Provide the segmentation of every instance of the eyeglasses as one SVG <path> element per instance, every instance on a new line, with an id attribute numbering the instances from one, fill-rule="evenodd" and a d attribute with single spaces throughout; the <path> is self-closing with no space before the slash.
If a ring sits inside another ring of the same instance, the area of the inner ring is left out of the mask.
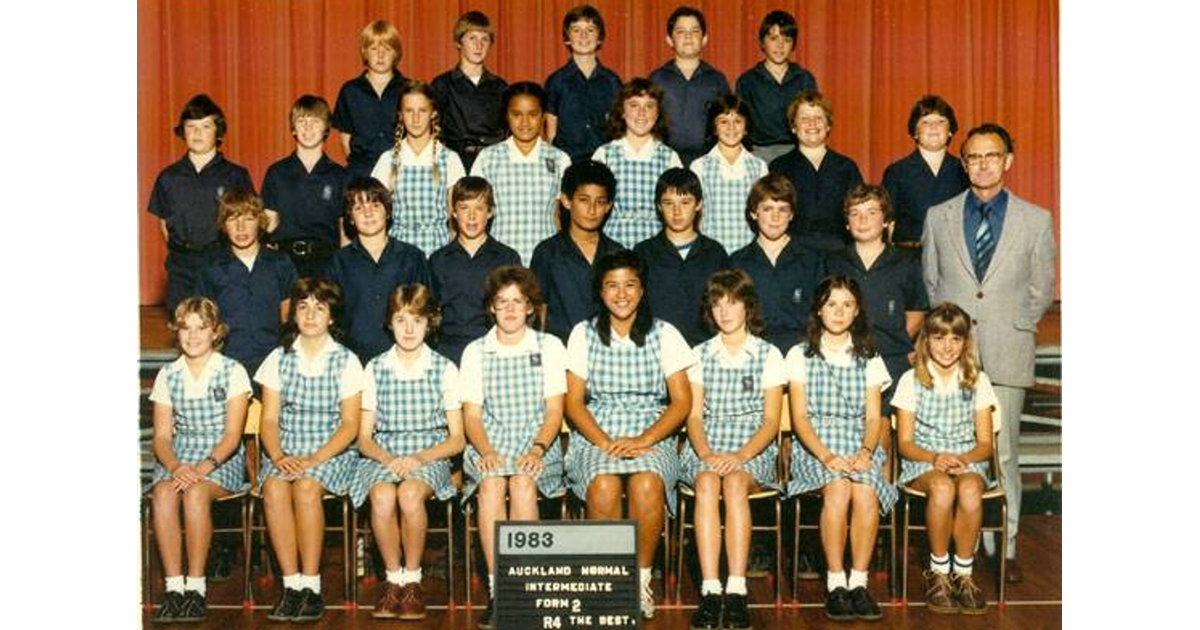
<path id="1" fill-rule="evenodd" d="M 963 156 L 963 162 L 970 167 L 975 167 L 985 163 L 993 166 L 999 164 L 1006 155 L 1002 153 L 990 152 L 986 154 L 967 154 Z"/>

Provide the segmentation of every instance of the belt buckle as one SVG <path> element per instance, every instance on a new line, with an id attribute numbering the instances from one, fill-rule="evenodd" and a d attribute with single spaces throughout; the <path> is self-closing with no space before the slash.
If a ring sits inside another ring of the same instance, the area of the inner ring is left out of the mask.
<path id="1" fill-rule="evenodd" d="M 298 256 L 305 257 L 309 256 L 311 252 L 309 241 L 293 241 L 291 248 L 293 253 Z"/>

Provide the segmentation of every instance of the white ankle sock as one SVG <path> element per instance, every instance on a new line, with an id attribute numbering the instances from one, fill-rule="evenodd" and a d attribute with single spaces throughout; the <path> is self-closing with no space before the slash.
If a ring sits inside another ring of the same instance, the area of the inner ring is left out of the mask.
<path id="1" fill-rule="evenodd" d="M 964 576 L 968 576 L 972 575 L 973 565 L 973 557 L 969 558 L 960 558 L 955 554 L 953 562 L 953 569 L 954 573 Z"/>
<path id="2" fill-rule="evenodd" d="M 932 571 L 942 574 L 949 574 L 950 570 L 950 556 L 948 553 L 942 556 L 938 556 L 930 555 L 930 567 Z"/>
<path id="3" fill-rule="evenodd" d="M 845 573 L 841 571 L 827 571 L 827 591 L 831 592 L 840 587 L 845 588 L 847 585 L 847 578 Z"/>
<path id="4" fill-rule="evenodd" d="M 403 586 L 410 583 L 420 583 L 422 579 L 422 568 L 418 568 L 414 570 L 401 569 L 401 576 L 399 584 Z"/>
<path id="5" fill-rule="evenodd" d="M 648 588 L 652 579 L 652 567 L 641 567 L 639 570 L 640 585 L 644 588 Z"/>
<path id="6" fill-rule="evenodd" d="M 187 591 L 197 591 L 202 596 L 206 596 L 206 576 L 195 577 L 189 576 L 186 578 L 184 590 Z"/>
<path id="7" fill-rule="evenodd" d="M 727 581 L 725 591 L 730 594 L 747 595 L 746 579 L 745 576 L 735 576 L 729 575 Z"/>
<path id="8" fill-rule="evenodd" d="M 488 578 L 488 589 L 489 597 L 494 597 L 495 581 L 494 574 L 489 573 Z"/>
<path id="9" fill-rule="evenodd" d="M 865 571 L 859 571 L 851 569 L 849 574 L 848 587 L 851 590 L 858 587 L 867 587 L 868 573 Z"/>
<path id="10" fill-rule="evenodd" d="M 177 592 L 182 593 L 185 589 L 185 580 L 184 576 L 180 575 L 165 578 L 165 589 L 169 592 Z"/>
<path id="11" fill-rule="evenodd" d="M 405 570 L 402 568 L 395 571 L 385 571 L 386 581 L 393 584 L 402 585 L 404 584 L 403 579 L 403 575 Z"/>
<path id="12" fill-rule="evenodd" d="M 301 574 L 301 589 L 306 588 L 310 589 L 315 593 L 321 593 L 321 581 L 320 574 L 312 575 L 311 576 Z"/>
<path id="13" fill-rule="evenodd" d="M 701 590 L 701 596 L 711 594 L 720 595 L 722 592 L 722 588 L 719 579 L 706 579 L 702 581 Z"/>
<path id="14" fill-rule="evenodd" d="M 302 590 L 304 586 L 300 572 L 295 574 L 283 576 L 283 585 L 285 589 L 289 588 L 295 590 Z"/>

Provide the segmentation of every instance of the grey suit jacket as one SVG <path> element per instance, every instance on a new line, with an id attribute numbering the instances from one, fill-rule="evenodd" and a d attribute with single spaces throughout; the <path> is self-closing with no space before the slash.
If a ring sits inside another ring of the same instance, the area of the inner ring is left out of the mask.
<path id="1" fill-rule="evenodd" d="M 924 226 L 922 258 L 925 284 L 932 304 L 948 301 L 956 303 L 972 316 L 983 369 L 995 384 L 1026 388 L 1034 384 L 1035 331 L 1038 322 L 1054 299 L 1056 271 L 1056 250 L 1051 216 L 1048 211 L 1019 198 L 1010 191 L 1001 236 L 983 280 L 976 278 L 964 234 L 964 209 L 968 191 L 929 209 Z"/>

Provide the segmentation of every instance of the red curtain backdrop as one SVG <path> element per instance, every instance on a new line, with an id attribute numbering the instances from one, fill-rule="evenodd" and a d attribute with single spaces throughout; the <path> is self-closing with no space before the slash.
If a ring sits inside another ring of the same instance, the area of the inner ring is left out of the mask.
<path id="1" fill-rule="evenodd" d="M 155 218 L 145 211 L 157 173 L 186 150 L 171 130 L 184 103 L 195 93 L 206 92 L 223 108 L 230 126 L 222 148 L 228 158 L 249 168 L 257 188 L 269 164 L 293 150 L 287 118 L 293 99 L 306 92 L 322 95 L 333 105 L 342 82 L 362 72 L 357 35 L 373 19 L 387 19 L 396 25 L 403 41 L 402 73 L 428 81 L 458 60 L 450 32 L 458 15 L 470 9 L 485 11 L 498 31 L 488 67 L 507 80 L 543 80 L 569 56 L 560 36 L 562 15 L 578 2 L 566 0 L 182 0 L 138 0 L 138 214 L 140 303 L 161 304 L 165 295 L 164 247 Z M 811 70 L 834 106 L 835 122 L 829 145 L 855 158 L 868 181 L 879 182 L 886 165 L 913 150 L 905 126 L 912 103 L 924 93 L 939 93 L 955 107 L 962 136 L 969 127 L 990 120 L 1006 126 L 1014 138 L 1016 159 L 1008 183 L 1016 193 L 1053 211 L 1057 233 L 1059 211 L 1059 9 L 1057 0 L 709 0 L 690 3 L 704 11 L 709 28 L 705 59 L 724 72 L 730 82 L 761 58 L 756 38 L 758 23 L 769 10 L 786 9 L 798 18 L 801 33 L 794 60 Z M 680 2 L 660 0 L 592 0 L 606 20 L 607 38 L 600 59 L 624 78 L 644 76 L 671 56 L 664 39 L 666 18 Z M 330 156 L 344 163 L 345 158 L 334 131 L 326 145 Z"/>

